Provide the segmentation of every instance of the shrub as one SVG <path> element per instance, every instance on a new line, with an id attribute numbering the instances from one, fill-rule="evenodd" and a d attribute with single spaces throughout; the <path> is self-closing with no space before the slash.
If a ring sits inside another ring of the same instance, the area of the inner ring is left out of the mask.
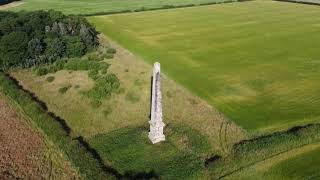
<path id="1" fill-rule="evenodd" d="M 93 61 L 102 61 L 104 58 L 100 55 L 95 54 L 97 53 L 92 53 L 88 55 L 88 60 Z"/>
<path id="2" fill-rule="evenodd" d="M 117 52 L 116 49 L 112 48 L 108 48 L 107 51 L 107 53 L 111 54 L 115 54 Z"/>
<path id="3" fill-rule="evenodd" d="M 106 73 L 107 75 L 108 70 L 106 69 L 102 69 L 101 72 L 101 74 L 105 75 Z"/>
<path id="4" fill-rule="evenodd" d="M 55 78 L 54 76 L 51 76 L 47 77 L 46 81 L 47 79 L 47 82 L 52 82 L 56 79 Z"/>
<path id="5" fill-rule="evenodd" d="M 65 94 L 72 86 L 71 85 L 66 85 L 68 86 L 61 87 L 59 90 L 60 95 L 61 94 Z"/>
<path id="6" fill-rule="evenodd" d="M 99 101 L 104 98 L 108 98 L 111 97 L 112 93 L 114 93 L 118 91 L 120 87 L 120 82 L 116 75 L 114 74 L 108 74 L 104 76 L 102 76 L 100 77 L 95 80 L 95 84 L 93 88 L 85 93 L 87 97 L 91 98 L 93 100 L 99 100 Z"/>
<path id="7" fill-rule="evenodd" d="M 114 55 L 110 53 L 106 53 L 108 54 L 104 54 L 103 57 L 103 58 L 107 59 L 111 59 L 114 58 Z"/>
<path id="8" fill-rule="evenodd" d="M 65 69 L 70 70 L 95 70 L 108 69 L 110 65 L 104 62 L 91 61 L 83 59 L 73 58 L 74 59 L 70 59 L 65 65 Z"/>
<path id="9" fill-rule="evenodd" d="M 96 80 L 99 78 L 99 74 L 98 70 L 94 69 L 92 70 L 90 70 L 88 74 L 88 75 L 91 79 Z"/>
<path id="10" fill-rule="evenodd" d="M 68 36 L 64 38 L 64 42 L 66 43 L 66 53 L 68 57 L 79 57 L 85 54 L 86 50 L 85 44 L 83 43 L 80 37 Z"/>
<path id="11" fill-rule="evenodd" d="M 48 73 L 48 69 L 45 67 L 38 67 L 36 70 L 36 75 L 41 76 L 49 74 Z"/>

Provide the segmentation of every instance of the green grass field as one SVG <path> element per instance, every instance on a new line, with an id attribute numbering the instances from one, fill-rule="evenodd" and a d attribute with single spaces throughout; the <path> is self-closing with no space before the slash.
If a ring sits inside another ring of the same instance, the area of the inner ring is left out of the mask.
<path id="1" fill-rule="evenodd" d="M 144 8 L 159 8 L 168 5 L 178 6 L 185 5 L 194 4 L 196 5 L 204 3 L 222 2 L 226 0 L 119 0 L 89 0 L 91 1 L 83 0 L 23 0 L 24 4 L 20 5 L 17 7 L 12 8 L 12 10 L 44 10 L 53 9 L 61 11 L 67 14 L 88 14 L 106 12 L 110 12 L 128 10 L 134 10 Z"/>
<path id="2" fill-rule="evenodd" d="M 256 131 L 262 132 L 285 128 L 296 125 L 317 121 L 320 116 L 319 108 L 320 104 L 320 70 L 320 55 L 319 51 L 320 39 L 320 22 L 320 7 L 300 4 L 268 1 L 249 2 L 226 4 L 149 12 L 103 16 L 89 17 L 90 21 L 96 25 L 99 30 L 150 63 L 158 61 L 162 64 L 162 71 L 227 115 L 232 120 L 251 132 Z"/>
<path id="3" fill-rule="evenodd" d="M 252 166 L 245 168 L 239 172 L 226 177 L 225 179 L 256 179 L 256 178 L 269 180 L 278 179 L 286 180 L 297 179 L 301 180 L 302 179 L 319 179 L 320 175 L 319 170 L 320 156 L 320 152 L 319 143 L 309 145 L 296 149 L 290 151 L 276 156 L 267 160 L 258 163 Z"/>

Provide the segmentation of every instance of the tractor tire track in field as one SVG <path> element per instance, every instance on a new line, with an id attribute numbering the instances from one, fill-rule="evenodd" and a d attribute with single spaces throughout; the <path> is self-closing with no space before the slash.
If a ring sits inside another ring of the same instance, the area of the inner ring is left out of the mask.
<path id="1" fill-rule="evenodd" d="M 295 156 L 312 150 L 320 147 L 320 143 L 319 142 L 312 144 L 307 144 L 299 146 L 289 150 L 282 151 L 261 160 L 253 162 L 227 173 L 217 178 L 219 179 L 223 179 L 235 174 L 243 170 L 265 162 L 269 160 L 271 161 L 272 159 L 277 158 L 278 158 L 279 163 L 280 162 Z M 294 154 L 292 156 L 282 157 L 290 153 Z"/>

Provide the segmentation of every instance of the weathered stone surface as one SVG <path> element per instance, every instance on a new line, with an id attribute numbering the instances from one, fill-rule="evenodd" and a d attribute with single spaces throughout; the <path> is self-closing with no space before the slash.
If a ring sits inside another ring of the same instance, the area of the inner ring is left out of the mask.
<path id="1" fill-rule="evenodd" d="M 152 94 L 151 115 L 151 120 L 149 121 L 150 125 L 149 139 L 151 140 L 153 144 L 163 141 L 165 141 L 165 134 L 164 136 L 163 131 L 165 124 L 163 123 L 162 114 L 162 105 L 161 84 L 160 63 L 156 62 L 154 65 L 153 73 Z"/>

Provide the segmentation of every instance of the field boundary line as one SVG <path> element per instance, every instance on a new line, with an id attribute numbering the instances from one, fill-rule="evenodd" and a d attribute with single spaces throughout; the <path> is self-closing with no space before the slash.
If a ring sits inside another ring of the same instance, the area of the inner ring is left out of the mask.
<path id="1" fill-rule="evenodd" d="M 78 14 L 76 15 L 89 17 L 94 16 L 102 16 L 118 14 L 125 14 L 142 12 L 151 11 L 165 10 L 172 9 L 178 9 L 196 7 L 203 6 L 216 5 L 221 4 L 238 3 L 252 1 L 256 1 L 254 0 L 225 0 L 227 1 L 217 2 L 212 2 L 196 4 L 177 5 L 164 5 L 161 7 L 156 7 L 152 8 L 142 7 L 136 9 L 130 10 L 130 9 L 115 11 L 111 11 L 92 13 L 82 14 Z"/>
<path id="2" fill-rule="evenodd" d="M 219 177 L 217 178 L 219 179 L 223 179 L 235 173 L 239 172 L 244 169 L 251 167 L 257 164 L 268 160 L 276 157 L 289 152 L 294 151 L 298 149 L 303 148 L 307 146 L 311 146 L 316 145 L 320 146 L 320 141 L 310 144 L 304 144 L 293 148 L 289 150 L 285 150 L 272 155 L 268 157 L 261 160 L 250 163 L 247 165 L 246 165 L 234 170 Z"/>
<path id="3" fill-rule="evenodd" d="M 291 3 L 302 4 L 309 5 L 320 6 L 320 1 L 319 3 L 313 2 L 307 2 L 301 1 L 297 0 L 299 1 L 291 0 L 274 0 L 272 1 L 283 2 Z"/>

